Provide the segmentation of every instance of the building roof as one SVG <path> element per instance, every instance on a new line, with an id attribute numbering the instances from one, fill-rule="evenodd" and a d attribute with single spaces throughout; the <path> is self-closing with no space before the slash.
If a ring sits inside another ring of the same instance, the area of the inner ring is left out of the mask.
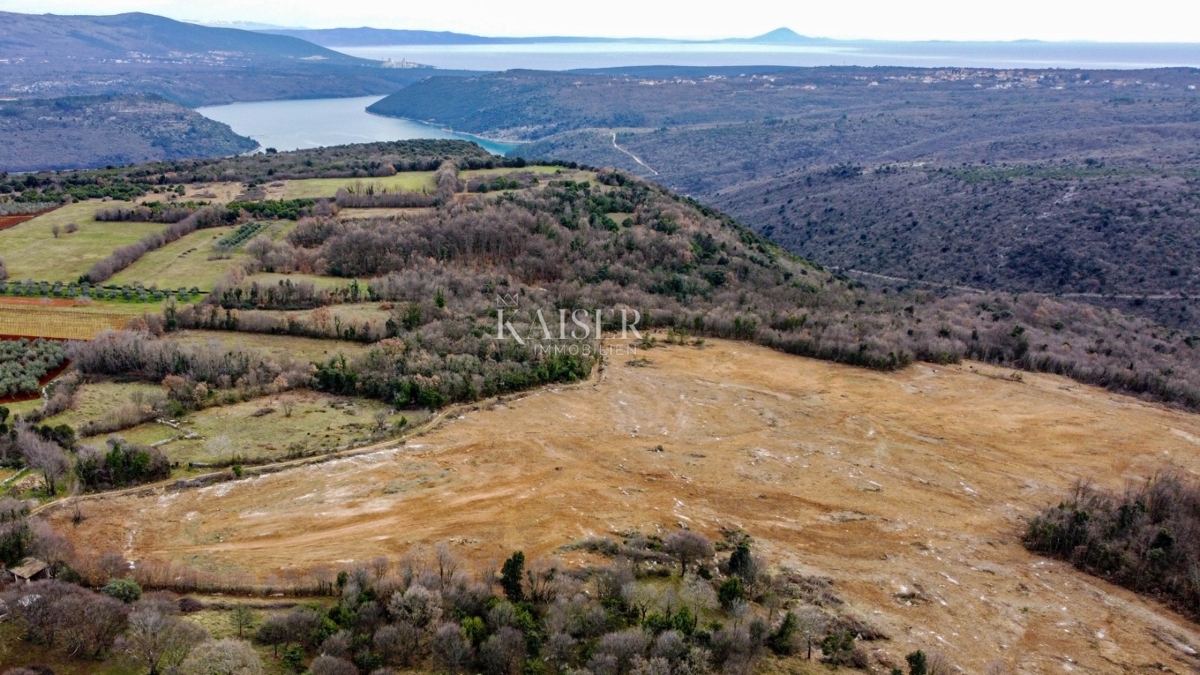
<path id="1" fill-rule="evenodd" d="M 23 559 L 18 566 L 14 567 L 9 570 L 15 577 L 26 580 L 30 579 L 48 568 L 48 564 L 43 561 L 31 557 Z"/>

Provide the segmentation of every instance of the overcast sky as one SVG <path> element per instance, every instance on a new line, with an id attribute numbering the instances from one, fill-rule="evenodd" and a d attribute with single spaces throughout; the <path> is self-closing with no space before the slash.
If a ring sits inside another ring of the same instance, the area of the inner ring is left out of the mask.
<path id="1" fill-rule="evenodd" d="M 561 0 L 453 0 L 445 3 L 420 0 L 358 0 L 347 3 L 311 0 L 0 0 L 0 10 L 31 13 L 92 14 L 143 11 L 182 20 L 258 22 L 284 26 L 316 28 L 370 26 L 384 28 L 443 30 L 498 36 L 567 35 L 699 38 L 752 36 L 783 26 L 810 36 L 911 40 L 1009 40 L 1016 39 L 1181 42 L 1200 42 L 1200 2 L 1189 0 L 1012 0 L 990 3 L 971 3 L 960 0 L 747 0 L 715 3 L 654 0 L 607 0 L 603 2 L 573 2 Z"/>

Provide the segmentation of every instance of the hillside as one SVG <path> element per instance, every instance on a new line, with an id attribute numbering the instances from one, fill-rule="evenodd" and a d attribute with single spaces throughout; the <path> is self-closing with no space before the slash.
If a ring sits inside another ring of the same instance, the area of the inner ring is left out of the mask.
<path id="1" fill-rule="evenodd" d="M 371 673 L 382 666 L 504 675 L 588 666 L 598 673 L 826 672 L 825 667 L 891 671 L 911 658 L 977 670 L 1130 669 L 1146 662 L 1181 670 L 1195 658 L 1198 631 L 1155 602 L 1112 587 L 1021 547 L 1024 519 L 1090 476 L 1112 490 L 1173 464 L 1196 468 L 1200 382 L 1194 337 L 1128 315 L 1040 295 L 871 288 L 782 249 L 720 212 L 623 171 L 492 156 L 470 142 L 424 140 L 16 176 L 0 179 L 0 272 L 0 382 L 10 399 L 0 411 L 0 562 L 12 569 L 31 555 L 47 562 L 57 579 L 2 589 L 13 620 L 0 624 L 4 663 L 110 675 L 148 670 L 158 628 L 178 637 L 174 661 L 220 652 L 279 672 Z"/>
<path id="2" fill-rule="evenodd" d="M 297 39 L 234 29 L 202 26 L 144 13 L 133 13 L 102 16 L 66 16 L 47 14 L 38 15 L 1 12 L 0 17 L 0 58 L 18 61 L 50 58 L 59 59 L 67 58 L 93 60 L 130 59 L 134 61 L 165 60 L 169 59 L 207 63 L 261 59 L 303 59 L 362 65 L 362 60 Z"/>
<path id="3" fill-rule="evenodd" d="M 1006 167 L 941 167 L 884 164 L 862 173 L 821 170 L 796 171 L 746 184 L 716 197 L 728 209 L 740 213 L 760 231 L 797 253 L 842 269 L 864 271 L 918 284 L 932 282 L 970 288 L 1041 292 L 1108 304 L 1144 313 L 1166 324 L 1196 330 L 1200 323 L 1193 297 L 1200 293 L 1200 233 L 1195 220 L 1200 211 L 1200 175 L 1189 166 L 1167 170 L 1099 162 L 1071 166 L 1038 164 Z M 776 205 L 785 194 L 788 202 Z"/>
<path id="4" fill-rule="evenodd" d="M 189 565 L 239 579 L 302 580 L 332 560 L 364 565 L 381 554 L 395 561 L 420 544 L 449 540 L 455 553 L 479 567 L 520 547 L 529 557 L 559 557 L 569 570 L 600 563 L 580 542 L 630 533 L 665 536 L 682 525 L 713 538 L 730 531 L 747 533 L 763 557 L 837 596 L 840 610 L 860 617 L 889 639 L 867 642 L 873 662 L 899 663 L 913 649 L 939 649 L 966 672 L 979 673 L 1000 660 L 1010 672 L 1051 672 L 1065 666 L 1089 672 L 1129 672 L 1149 663 L 1182 671 L 1194 662 L 1200 630 L 1165 608 L 1022 549 L 1023 520 L 1062 495 L 1077 477 L 1101 476 L 1113 488 L 1154 474 L 1164 452 L 1189 471 L 1198 469 L 1196 416 L 1143 405 L 1055 377 L 1029 376 L 1021 383 L 987 366 L 918 367 L 885 375 L 798 358 L 742 344 L 714 340 L 703 348 L 672 346 L 640 351 L 643 367 L 630 358 L 615 359 L 597 380 L 457 412 L 443 426 L 401 445 L 382 446 L 372 453 L 201 488 L 105 498 L 81 504 L 86 520 L 72 527 L 69 507 L 53 512 L 51 520 L 81 550 L 117 553 L 146 569 L 186 576 Z"/>
<path id="5" fill-rule="evenodd" d="M 991 289 L 1118 296 L 1095 298 L 1195 332 L 1200 326 L 1194 283 L 1200 255 L 1193 233 L 1195 159 L 1200 133 L 1200 72 L 1187 69 L 1144 71 L 1006 71 L 969 69 L 837 68 L 758 70 L 659 67 L 570 73 L 511 72 L 464 79 L 432 78 L 374 105 L 373 111 L 435 121 L 463 131 L 534 142 L 515 151 L 525 157 L 557 157 L 626 169 L 722 208 L 801 255 L 832 265 L 906 280 Z"/>
<path id="6" fill-rule="evenodd" d="M 0 97 L 36 98 L 117 93 L 156 93 L 189 107 L 243 101 L 309 97 L 356 96 L 387 93 L 428 75 L 397 69 L 383 69 L 378 63 L 349 56 L 292 37 L 232 29 L 200 26 L 142 13 L 95 16 L 36 15 L 0 12 L 0 57 L 5 76 L 0 84 Z"/>
<path id="7" fill-rule="evenodd" d="M 153 95 L 128 95 L 122 96 L 71 97 L 0 102 L 0 172 L 21 172 L 88 168 L 190 158 L 237 155 L 254 149 L 259 145 L 251 139 L 237 135 L 227 125 L 213 121 L 186 108 Z"/>

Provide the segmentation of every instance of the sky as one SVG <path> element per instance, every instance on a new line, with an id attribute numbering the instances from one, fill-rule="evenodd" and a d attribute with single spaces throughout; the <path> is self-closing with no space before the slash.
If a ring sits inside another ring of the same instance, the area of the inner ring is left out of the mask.
<path id="1" fill-rule="evenodd" d="M 320 0 L 47 0 L 0 0 L 0 10 L 25 13 L 100 14 L 141 11 L 181 20 L 254 22 L 290 27 L 321 28 L 369 26 L 381 28 L 444 30 L 494 36 L 566 35 L 686 38 L 748 37 L 786 26 L 806 36 L 898 40 L 1009 40 L 1019 39 L 1151 42 L 1200 42 L 1200 2 L 1189 0 L 1017 0 L 969 3 L 958 0 L 742 0 L 736 3 L 695 0 L 608 0 L 599 3 L 556 0 L 455 0 L 451 2 L 426 2 L 419 0 L 356 0 L 347 4 Z"/>

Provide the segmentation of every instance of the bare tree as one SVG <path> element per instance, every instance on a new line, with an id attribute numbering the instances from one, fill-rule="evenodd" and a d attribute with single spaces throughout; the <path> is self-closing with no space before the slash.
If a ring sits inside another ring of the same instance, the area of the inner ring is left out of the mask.
<path id="1" fill-rule="evenodd" d="M 440 580 L 443 588 L 447 586 L 457 570 L 459 566 L 459 562 L 449 546 L 448 542 L 443 541 L 435 544 L 434 551 L 435 562 Z"/>
<path id="2" fill-rule="evenodd" d="M 664 550 L 679 560 L 682 574 L 687 574 L 689 562 L 711 558 L 714 553 L 711 541 L 699 534 L 688 530 L 671 533 L 665 538 L 664 545 Z"/>
<path id="3" fill-rule="evenodd" d="M 263 671 L 261 659 L 249 643 L 241 640 L 224 639 L 206 641 L 194 647 L 177 671 L 182 675 L 260 675 Z"/>
<path id="4" fill-rule="evenodd" d="M 69 460 L 60 446 L 53 442 L 45 439 L 35 433 L 23 429 L 18 435 L 17 445 L 27 466 L 42 473 L 47 493 L 51 495 L 56 494 L 58 484 L 66 475 L 70 468 Z"/>
<path id="5" fill-rule="evenodd" d="M 105 581 L 121 576 L 123 573 L 129 569 L 129 564 L 126 560 L 123 555 L 113 551 L 106 551 L 99 556 L 96 566 L 105 576 Z"/>
<path id="6" fill-rule="evenodd" d="M 434 635 L 433 644 L 433 655 L 438 664 L 451 675 L 457 675 L 468 667 L 473 650 L 470 642 L 463 636 L 461 627 L 455 623 L 447 623 L 440 626 Z"/>
<path id="7" fill-rule="evenodd" d="M 286 417 L 291 417 L 296 405 L 296 400 L 290 396 L 285 396 L 280 399 L 280 404 Z"/>
<path id="8" fill-rule="evenodd" d="M 206 631 L 195 624 L 181 620 L 167 612 L 157 603 L 150 602 L 135 610 L 130 616 L 128 630 L 120 643 L 132 659 L 148 668 L 151 675 L 158 675 L 161 669 L 170 669 L 180 665 L 193 647 L 208 637 Z"/>
<path id="9" fill-rule="evenodd" d="M 319 655 L 311 664 L 308 672 L 312 675 L 358 675 L 358 668 L 351 662 L 345 659 L 326 655 Z"/>
<path id="10" fill-rule="evenodd" d="M 89 592 L 66 596 L 59 602 L 58 609 L 64 624 L 62 632 L 68 651 L 75 655 L 93 657 L 99 657 L 112 646 L 118 637 L 125 629 L 127 624 L 128 608 L 123 602 L 104 595 Z"/>
<path id="11" fill-rule="evenodd" d="M 504 626 L 486 640 L 480 648 L 480 659 L 484 672 L 490 675 L 514 675 L 519 671 L 526 654 L 526 641 L 524 636 L 520 631 L 508 626 Z"/>
<path id="12" fill-rule="evenodd" d="M 678 596 L 681 602 L 688 606 L 691 611 L 694 621 L 698 621 L 703 612 L 719 607 L 719 599 L 711 584 L 696 575 L 687 575 L 678 589 Z"/>
<path id="13" fill-rule="evenodd" d="M 385 556 L 379 556 L 372 559 L 368 564 L 373 575 L 377 582 L 383 579 L 390 570 L 391 566 L 390 560 Z"/>
<path id="14" fill-rule="evenodd" d="M 927 654 L 927 671 L 928 675 L 949 675 L 956 670 L 944 652 L 938 651 L 932 651 Z"/>
<path id="15" fill-rule="evenodd" d="M 381 432 L 386 428 L 389 415 L 389 411 L 385 409 L 380 409 L 374 413 L 375 426 L 376 432 Z"/>
<path id="16" fill-rule="evenodd" d="M 382 627 L 374 635 L 374 645 L 386 662 L 407 667 L 414 663 L 421 654 L 424 631 L 420 628 L 405 620 L 401 620 L 394 624 Z"/>
<path id="17" fill-rule="evenodd" d="M 797 632 L 805 641 L 807 652 L 807 658 L 811 660 L 812 656 L 812 649 L 814 642 L 823 636 L 828 626 L 828 617 L 816 607 L 810 605 L 799 608 L 795 613 L 797 621 Z"/>

